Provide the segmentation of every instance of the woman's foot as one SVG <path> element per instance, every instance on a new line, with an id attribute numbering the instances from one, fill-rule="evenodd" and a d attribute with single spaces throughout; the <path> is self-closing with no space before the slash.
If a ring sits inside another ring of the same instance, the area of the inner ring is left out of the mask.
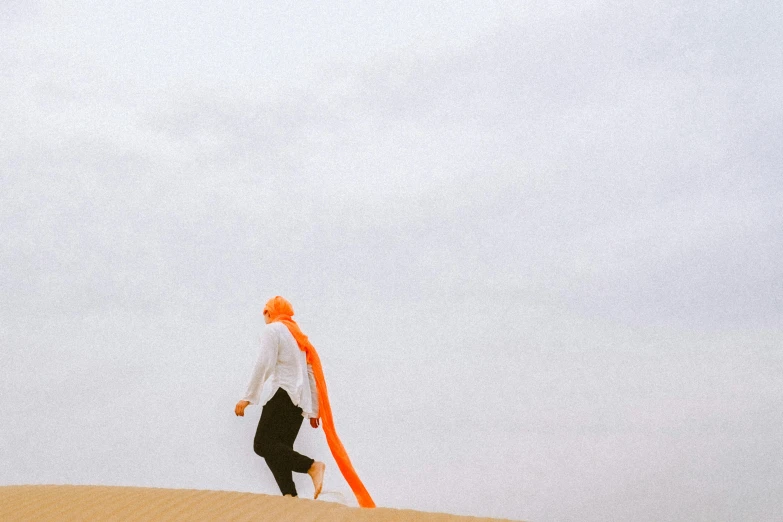
<path id="1" fill-rule="evenodd" d="M 313 482 L 314 486 L 314 499 L 317 499 L 322 489 L 323 483 L 323 479 L 325 471 L 325 464 L 321 462 L 314 461 L 310 468 L 307 472 L 310 476 Z"/>

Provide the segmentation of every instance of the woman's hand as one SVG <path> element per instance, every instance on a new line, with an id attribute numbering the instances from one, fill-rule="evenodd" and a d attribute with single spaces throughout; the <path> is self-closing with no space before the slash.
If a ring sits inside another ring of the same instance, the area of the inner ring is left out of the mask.
<path id="1" fill-rule="evenodd" d="M 310 424 L 312 428 L 318 428 L 320 424 L 320 419 L 318 418 L 310 418 Z"/>
<path id="2" fill-rule="evenodd" d="M 244 411 L 246 407 L 250 404 L 249 401 L 244 400 L 240 400 L 237 404 L 235 408 L 235 412 L 236 416 L 244 416 Z"/>

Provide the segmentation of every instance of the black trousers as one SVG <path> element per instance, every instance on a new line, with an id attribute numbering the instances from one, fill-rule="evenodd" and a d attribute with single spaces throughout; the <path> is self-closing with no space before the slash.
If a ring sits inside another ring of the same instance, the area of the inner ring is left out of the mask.
<path id="1" fill-rule="evenodd" d="M 302 410 L 293 404 L 287 392 L 280 387 L 271 399 L 264 405 L 254 440 L 254 452 L 265 459 L 283 495 L 289 494 L 295 497 L 297 493 L 292 476 L 292 472 L 306 473 L 315 461 L 293 450 L 293 445 L 303 421 Z"/>

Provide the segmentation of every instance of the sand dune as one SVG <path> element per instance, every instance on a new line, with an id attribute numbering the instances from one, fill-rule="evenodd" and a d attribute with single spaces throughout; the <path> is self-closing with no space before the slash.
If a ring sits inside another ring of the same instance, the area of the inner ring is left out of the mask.
<path id="1" fill-rule="evenodd" d="M 368 509 L 352 508 L 336 503 L 239 492 L 126 487 L 30 485 L 0 487 L 0 521 L 159 521 L 170 520 L 207 521 L 220 520 L 243 521 L 359 521 L 468 522 L 499 520 L 384 508 Z"/>

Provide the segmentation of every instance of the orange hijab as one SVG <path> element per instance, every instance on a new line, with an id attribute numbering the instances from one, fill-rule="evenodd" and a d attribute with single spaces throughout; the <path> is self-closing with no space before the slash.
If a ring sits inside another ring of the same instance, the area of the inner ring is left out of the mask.
<path id="1" fill-rule="evenodd" d="M 281 322 L 286 326 L 295 339 L 300 349 L 305 352 L 307 363 L 312 366 L 316 387 L 318 392 L 319 412 L 328 446 L 339 468 L 355 495 L 361 507 L 372 508 L 375 504 L 357 474 L 352 465 L 345 449 L 336 433 L 335 429 L 324 376 L 320 360 L 314 347 L 292 318 L 294 314 L 292 305 L 281 296 L 277 296 L 267 302 L 263 310 L 269 314 L 272 322 Z"/>

